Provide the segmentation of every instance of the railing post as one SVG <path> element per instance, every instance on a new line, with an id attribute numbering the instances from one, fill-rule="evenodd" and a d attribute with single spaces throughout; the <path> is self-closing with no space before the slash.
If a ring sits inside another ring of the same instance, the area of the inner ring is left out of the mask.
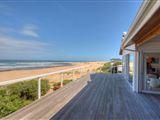
<path id="1" fill-rule="evenodd" d="M 63 87 L 64 75 L 65 74 L 61 73 L 61 85 L 59 86 Z"/>
<path id="2" fill-rule="evenodd" d="M 38 99 L 42 98 L 41 97 L 41 78 L 38 78 Z"/>
<path id="3" fill-rule="evenodd" d="M 74 79 L 74 71 L 73 69 L 72 76 L 73 81 Z"/>

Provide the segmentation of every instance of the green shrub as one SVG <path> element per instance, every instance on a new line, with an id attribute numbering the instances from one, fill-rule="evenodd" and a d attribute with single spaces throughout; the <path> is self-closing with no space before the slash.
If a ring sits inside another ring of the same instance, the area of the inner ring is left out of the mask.
<path id="1" fill-rule="evenodd" d="M 110 70 L 111 66 L 111 62 L 108 62 L 106 63 L 101 67 L 96 70 L 97 72 L 104 73 L 111 73 L 111 68 Z"/>
<path id="2" fill-rule="evenodd" d="M 63 83 L 65 85 L 71 82 L 72 81 L 74 80 L 70 79 L 68 80 L 64 80 Z"/>
<path id="3" fill-rule="evenodd" d="M 113 66 L 123 65 L 122 64 L 122 62 L 120 61 L 118 61 L 114 63 Z"/>
<path id="4" fill-rule="evenodd" d="M 57 82 L 53 84 L 53 90 L 56 90 L 60 88 L 61 82 Z"/>
<path id="5" fill-rule="evenodd" d="M 112 62 L 108 62 L 106 63 L 101 67 L 97 69 L 97 72 L 107 73 L 111 73 L 111 67 L 114 66 L 122 65 L 122 62 L 121 61 L 117 61 L 115 62 L 111 65 Z"/>
<path id="6" fill-rule="evenodd" d="M 5 116 L 19 109 L 20 108 L 25 107 L 23 106 L 27 105 L 33 101 L 29 100 L 20 99 L 18 95 L 14 95 L 8 96 L 6 95 L 5 97 L 0 95 L 0 118 Z"/>
<path id="7" fill-rule="evenodd" d="M 26 81 L 14 84 L 7 86 L 7 93 L 10 95 L 18 95 L 20 98 L 29 100 L 33 100 L 37 99 L 37 95 L 38 93 L 37 88 L 38 90 L 38 84 L 37 80 L 32 80 L 30 81 Z M 49 85 L 47 80 L 42 80 L 41 83 L 41 93 L 42 95 L 46 94 L 46 93 L 49 89 Z"/>
<path id="8" fill-rule="evenodd" d="M 36 99 L 37 99 L 37 94 L 38 84 L 37 80 L 32 80 L 30 81 L 26 81 L 13 84 L 3 87 L 0 88 L 0 118 L 5 116 L 27 105 Z M 49 89 L 49 84 L 47 80 L 42 80 L 41 83 L 41 91 L 42 95 L 45 95 Z"/>
<path id="9" fill-rule="evenodd" d="M 53 90 L 56 90 L 60 88 L 61 82 L 57 82 L 53 84 Z M 74 80 L 70 79 L 69 80 L 65 80 L 63 81 L 63 85 L 65 85 Z"/>
<path id="10" fill-rule="evenodd" d="M 50 88 L 49 81 L 47 80 L 42 80 L 41 83 L 42 81 L 41 86 L 41 92 L 42 96 L 46 94 Z"/>
<path id="11" fill-rule="evenodd" d="M 102 68 L 101 67 L 101 72 L 106 73 L 111 73 L 111 63 L 109 61 L 107 64 L 106 62 Z"/>

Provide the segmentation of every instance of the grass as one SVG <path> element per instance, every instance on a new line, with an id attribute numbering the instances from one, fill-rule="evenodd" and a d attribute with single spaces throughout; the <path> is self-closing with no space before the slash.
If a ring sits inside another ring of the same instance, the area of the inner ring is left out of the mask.
<path id="1" fill-rule="evenodd" d="M 38 96 L 37 95 L 38 84 L 37 80 L 33 80 L 29 81 L 26 81 L 13 84 L 6 86 L 0 87 L 0 118 L 1 118 L 10 114 L 27 105 L 31 103 L 35 100 L 36 100 Z M 50 88 L 49 89 L 49 84 L 47 80 L 42 80 L 41 83 L 41 94 L 44 95 L 47 93 Z"/>

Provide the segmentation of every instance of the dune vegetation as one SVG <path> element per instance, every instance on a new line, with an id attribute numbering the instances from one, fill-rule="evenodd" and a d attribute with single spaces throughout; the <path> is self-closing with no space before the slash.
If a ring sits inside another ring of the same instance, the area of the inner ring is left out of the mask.
<path id="1" fill-rule="evenodd" d="M 38 98 L 37 93 L 38 95 L 38 90 L 37 92 L 38 87 L 37 80 L 33 80 L 29 81 L 26 81 L 13 84 L 6 86 L 0 87 L 0 118 L 1 118 L 13 112 L 14 112 L 19 109 L 29 104 Z M 42 96 L 46 94 L 50 88 L 49 84 L 47 80 L 42 80 L 41 83 L 41 92 Z"/>

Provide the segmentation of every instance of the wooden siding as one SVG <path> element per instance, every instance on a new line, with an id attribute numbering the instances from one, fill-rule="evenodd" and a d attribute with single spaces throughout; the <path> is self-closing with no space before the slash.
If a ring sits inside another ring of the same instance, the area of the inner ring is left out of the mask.
<path id="1" fill-rule="evenodd" d="M 149 40 L 153 38 L 158 35 L 160 35 L 160 7 L 155 13 L 153 16 L 151 16 L 150 20 L 145 24 L 133 39 L 133 42 L 134 40 L 136 44 L 143 44 L 144 42 Z"/>
<path id="2" fill-rule="evenodd" d="M 142 51 L 148 53 L 160 53 L 160 36 L 158 36 L 154 38 L 147 42 L 143 44 L 138 47 L 138 51 Z"/>
<path id="3" fill-rule="evenodd" d="M 139 46 L 143 44 L 146 42 L 151 40 L 155 37 L 159 35 L 160 35 L 160 24 L 158 25 L 154 28 L 152 29 L 146 34 L 141 37 L 136 41 L 134 42 L 138 45 L 136 46 Z"/>

